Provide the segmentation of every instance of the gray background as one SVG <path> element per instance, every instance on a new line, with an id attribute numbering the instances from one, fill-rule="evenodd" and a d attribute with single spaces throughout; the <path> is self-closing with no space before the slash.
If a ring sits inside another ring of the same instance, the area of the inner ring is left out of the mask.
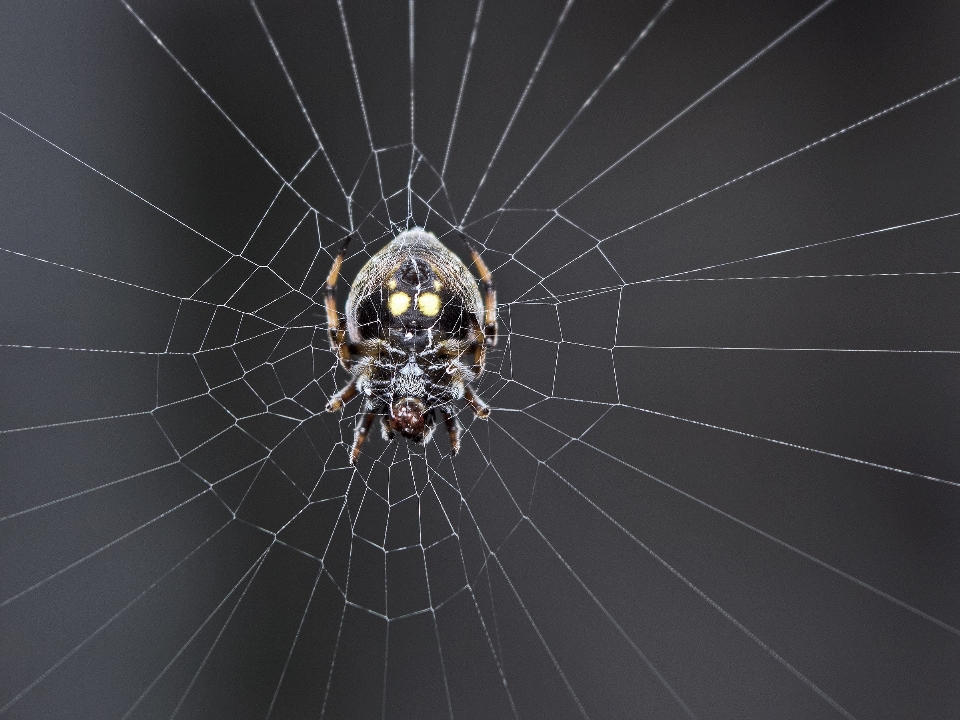
<path id="1" fill-rule="evenodd" d="M 356 476 L 342 468 L 354 418 L 314 415 L 346 375 L 334 371 L 312 297 L 350 220 L 339 182 L 353 186 L 359 239 L 346 278 L 406 220 L 406 195 L 380 200 L 405 186 L 411 151 L 407 3 L 345 5 L 364 107 L 360 106 L 336 3 L 267 2 L 257 5 L 286 66 L 280 66 L 254 11 L 246 3 L 131 3 L 147 30 L 122 3 L 7 3 L 0 13 L 0 256 L 1 702 L 10 717 L 123 717 L 223 717 L 310 717 L 527 717 L 695 717 L 809 718 L 841 715 L 815 688 L 856 718 L 951 717 L 959 713 L 958 425 L 957 218 L 871 232 L 958 212 L 960 85 L 952 85 L 659 217 L 654 216 L 960 74 L 960 18 L 953 3 L 835 2 L 569 202 L 564 201 L 813 9 L 815 3 L 676 2 L 509 203 L 504 201 L 660 6 L 656 3 L 574 4 L 499 151 L 499 142 L 563 5 L 486 0 L 440 197 L 432 213 L 414 201 L 413 220 L 442 235 L 462 216 L 496 152 L 464 225 L 496 272 L 504 339 L 482 388 L 495 410 L 490 424 L 473 424 L 462 456 L 451 466 L 442 437 L 421 457 L 373 438 Z M 443 166 L 476 5 L 415 1 L 415 145 L 437 171 Z M 259 348 L 238 310 L 292 329 Z M 294 302 L 263 307 L 286 292 L 258 264 L 304 284 Z M 422 167 L 412 185 L 427 196 L 437 187 L 436 174 Z M 706 270 L 699 269 L 829 240 L 838 242 Z M 421 504 L 377 505 L 373 492 L 395 499 L 416 491 Z M 305 111 L 325 148 L 279 196 L 317 147 Z M 716 282 L 708 278 L 834 276 Z M 247 392 L 232 383 L 248 361 Z M 269 451 L 270 462 L 233 474 Z M 232 420 L 266 403 L 256 420 Z"/>

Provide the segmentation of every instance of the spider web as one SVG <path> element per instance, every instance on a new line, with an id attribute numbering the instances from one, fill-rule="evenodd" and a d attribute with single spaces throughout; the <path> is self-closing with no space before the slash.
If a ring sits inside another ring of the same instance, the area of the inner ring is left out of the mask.
<path id="1" fill-rule="evenodd" d="M 833 1 L 800 4 L 582 3 L 364 3 L 153 4 L 123 0 L 94 7 L 11 5 L 3 10 L 0 121 L 3 190 L 0 466 L 2 470 L 2 714 L 11 717 L 849 717 L 946 717 L 960 709 L 960 578 L 954 548 L 958 539 L 958 283 L 960 64 L 954 7 Z M 343 280 L 400 231 L 418 226 L 435 233 L 456 251 L 461 230 L 480 248 L 498 286 L 501 338 L 477 390 L 494 409 L 486 422 L 464 410 L 462 452 L 453 460 L 442 432 L 425 448 L 370 435 L 355 469 L 348 462 L 358 401 L 331 415 L 323 405 L 347 379 L 327 345 L 321 287 L 344 234 L 355 234 Z"/>

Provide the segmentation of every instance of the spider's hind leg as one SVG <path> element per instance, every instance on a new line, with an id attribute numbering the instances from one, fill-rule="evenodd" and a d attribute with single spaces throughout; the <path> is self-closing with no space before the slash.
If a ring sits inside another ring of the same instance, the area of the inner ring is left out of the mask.
<path id="1" fill-rule="evenodd" d="M 462 427 L 457 417 L 451 409 L 445 407 L 440 409 L 443 412 L 450 440 L 451 448 L 451 453 L 454 457 L 459 453 L 460 447 L 460 439 L 462 432 Z"/>
<path id="2" fill-rule="evenodd" d="M 381 418 L 381 426 L 382 436 L 385 441 L 389 442 L 393 440 L 396 435 L 395 431 L 390 428 L 389 422 L 387 416 L 383 415 Z"/>
<path id="3" fill-rule="evenodd" d="M 425 424 L 423 438 L 415 442 L 420 445 L 427 445 L 432 438 L 436 427 L 434 411 L 431 409 L 426 412 L 424 416 Z"/>
<path id="4" fill-rule="evenodd" d="M 377 410 L 371 410 L 364 415 L 356 425 L 354 442 L 351 450 L 350 461 L 350 465 L 355 465 L 357 459 L 359 455 L 361 447 L 377 414 Z"/>

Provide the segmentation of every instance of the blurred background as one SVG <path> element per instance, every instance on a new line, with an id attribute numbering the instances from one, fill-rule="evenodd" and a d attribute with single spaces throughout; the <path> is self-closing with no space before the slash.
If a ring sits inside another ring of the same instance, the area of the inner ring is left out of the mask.
<path id="1" fill-rule="evenodd" d="M 523 2 L 129 2 L 6 2 L 0 15 L 0 714 L 11 718 L 429 718 L 833 718 L 949 718 L 960 714 L 960 453 L 958 449 L 960 266 L 960 8 L 949 2 Z M 364 262 L 398 232 L 417 225 L 434 232 L 463 256 L 458 229 L 474 240 L 497 281 L 501 338 L 478 389 L 494 409 L 486 423 L 463 411 L 464 449 L 454 461 L 445 435 L 424 448 L 371 436 L 356 469 L 347 465 L 357 401 L 335 416 L 321 410 L 347 377 L 328 348 L 320 288 L 344 235 L 355 233 L 338 300 Z"/>

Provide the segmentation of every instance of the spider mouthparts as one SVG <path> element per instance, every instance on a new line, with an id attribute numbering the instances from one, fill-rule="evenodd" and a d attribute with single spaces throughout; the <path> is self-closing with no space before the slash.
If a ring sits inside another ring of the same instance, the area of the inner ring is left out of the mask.
<path id="1" fill-rule="evenodd" d="M 423 402 L 416 398 L 406 397 L 394 403 L 391 408 L 389 422 L 390 428 L 408 438 L 418 440 L 424 436 L 426 427 L 426 407 Z"/>

